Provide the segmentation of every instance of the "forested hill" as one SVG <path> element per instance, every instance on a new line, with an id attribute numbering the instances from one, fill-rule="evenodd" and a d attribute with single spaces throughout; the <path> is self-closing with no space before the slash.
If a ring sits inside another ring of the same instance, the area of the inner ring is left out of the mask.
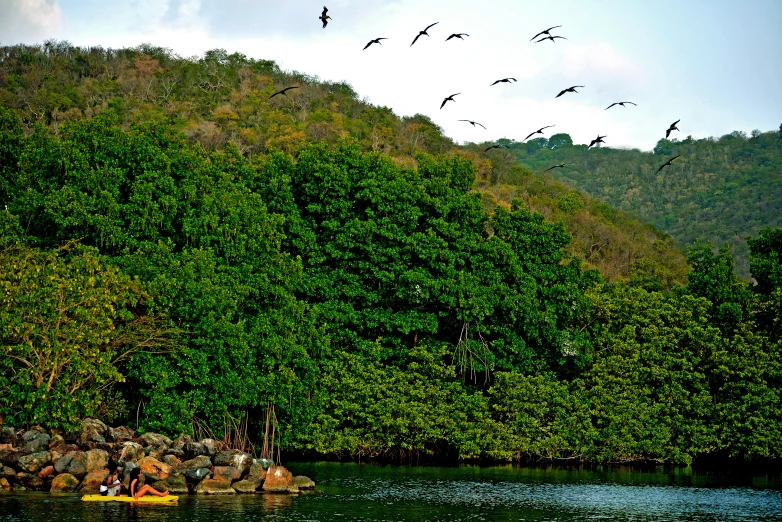
<path id="1" fill-rule="evenodd" d="M 565 168 L 552 169 L 549 174 L 556 179 L 660 229 L 673 236 L 682 248 L 697 240 L 710 241 L 719 247 L 728 242 L 736 259 L 737 272 L 744 277 L 749 277 L 749 252 L 745 238 L 765 227 L 782 226 L 782 133 L 754 131 L 750 137 L 738 131 L 718 138 L 673 140 L 661 139 L 652 152 L 595 147 L 587 151 L 586 145 L 574 145 L 567 134 L 552 135 L 550 139 L 540 138 L 524 143 L 509 141 L 505 143 L 518 162 L 538 173 L 556 164 L 567 163 Z M 671 165 L 657 173 L 658 167 L 675 155 L 681 155 Z"/>
<path id="2" fill-rule="evenodd" d="M 43 45 L 0 47 L 0 105 L 14 110 L 29 131 L 39 124 L 55 132 L 67 122 L 88 119 L 108 110 L 126 127 L 143 122 L 164 124 L 185 134 L 190 144 L 199 144 L 207 151 L 222 150 L 229 146 L 245 157 L 263 156 L 274 150 L 293 153 L 309 142 L 325 142 L 331 145 L 348 136 L 358 140 L 362 150 L 380 152 L 393 157 L 400 166 L 413 166 L 419 153 L 461 155 L 473 163 L 477 174 L 474 189 L 482 192 L 484 204 L 491 210 L 499 205 L 509 209 L 512 198 L 521 196 L 532 209 L 551 219 L 563 221 L 572 239 L 565 248 L 612 280 L 636 277 L 658 279 L 664 287 L 683 282 L 686 268 L 684 257 L 669 236 L 547 177 L 536 176 L 517 167 L 506 151 L 469 152 L 455 145 L 428 117 L 421 115 L 399 117 L 389 108 L 374 106 L 361 99 L 347 83 L 324 82 L 300 72 L 281 70 L 274 61 L 251 59 L 239 53 L 230 54 L 222 50 L 209 51 L 201 58 L 183 59 L 169 50 L 148 45 L 130 49 L 78 48 L 63 42 L 50 41 Z M 274 92 L 290 85 L 298 87 L 269 99 Z"/>

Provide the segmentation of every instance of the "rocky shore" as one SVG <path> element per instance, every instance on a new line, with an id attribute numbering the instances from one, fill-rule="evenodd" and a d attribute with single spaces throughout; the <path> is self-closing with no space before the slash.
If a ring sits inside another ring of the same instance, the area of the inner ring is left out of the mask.
<path id="1" fill-rule="evenodd" d="M 100 482 L 108 472 L 109 459 L 117 463 L 124 484 L 132 469 L 140 467 L 144 482 L 159 490 L 177 494 L 297 493 L 302 490 L 314 489 L 315 483 L 305 476 L 293 476 L 290 471 L 265 459 L 257 459 L 248 453 L 222 447 L 220 442 L 212 439 L 194 440 L 189 435 L 181 435 L 173 440 L 160 434 L 146 433 L 139 435 L 127 426 L 109 427 L 99 420 L 87 418 L 82 422 L 81 431 L 51 432 L 37 427 L 26 430 L 16 430 L 10 427 L 0 427 L 0 490 L 97 493 Z"/>

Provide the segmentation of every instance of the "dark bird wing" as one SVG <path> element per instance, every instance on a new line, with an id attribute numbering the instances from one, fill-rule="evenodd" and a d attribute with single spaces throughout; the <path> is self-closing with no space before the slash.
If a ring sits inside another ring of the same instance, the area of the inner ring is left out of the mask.
<path id="1" fill-rule="evenodd" d="M 680 157 L 680 154 L 669 159 L 667 162 L 660 166 L 656 172 L 657 173 L 659 173 L 663 168 L 667 166 L 672 165 L 672 163 L 676 158 Z"/>
<path id="2" fill-rule="evenodd" d="M 629 101 L 626 101 L 622 103 L 627 103 L 631 104 L 635 106 L 637 106 L 637 104 Z"/>
<path id="3" fill-rule="evenodd" d="M 551 36 L 552 42 L 555 39 L 567 39 L 566 37 L 558 36 Z"/>
<path id="4" fill-rule="evenodd" d="M 321 16 L 325 18 L 327 15 L 328 9 L 325 5 L 323 8 L 323 9 Z"/>
<path id="5" fill-rule="evenodd" d="M 370 40 L 362 50 L 366 50 L 368 47 L 374 43 L 377 43 L 373 40 Z"/>
<path id="6" fill-rule="evenodd" d="M 536 41 L 535 43 L 539 43 L 543 41 L 551 39 L 551 37 L 545 37 L 541 38 L 542 39 Z"/>
<path id="7" fill-rule="evenodd" d="M 457 35 L 456 34 L 452 34 L 445 40 L 448 41 L 453 38 L 457 37 Z"/>
<path id="8" fill-rule="evenodd" d="M 562 90 L 555 98 L 557 98 L 561 96 L 565 93 L 567 92 L 567 88 L 566 90 Z"/>
<path id="9" fill-rule="evenodd" d="M 540 130 L 539 128 L 539 132 L 547 128 L 550 128 L 556 126 L 554 125 L 550 125 L 552 126 L 548 126 L 542 127 Z"/>
<path id="10" fill-rule="evenodd" d="M 487 151 L 492 149 L 494 148 L 498 148 L 501 146 L 497 145 L 493 145 L 489 147 L 484 150 L 484 152 L 488 152 Z"/>
<path id="11" fill-rule="evenodd" d="M 421 35 L 422 33 L 419 32 L 418 36 L 417 34 L 410 46 L 414 45 Z"/>
<path id="12" fill-rule="evenodd" d="M 485 126 L 477 122 L 474 122 L 474 124 L 478 125 L 485 129 L 486 130 L 487 130 Z"/>
<path id="13" fill-rule="evenodd" d="M 429 28 L 433 27 L 433 26 L 438 24 L 440 22 L 436 22 L 432 24 L 431 24 L 424 29 L 424 32 L 428 31 Z"/>
<path id="14" fill-rule="evenodd" d="M 440 109 L 442 109 L 447 102 L 448 100 L 449 102 L 450 97 L 448 97 L 444 99 L 441 105 Z M 452 99 L 451 101 L 453 101 Z"/>
<path id="15" fill-rule="evenodd" d="M 619 104 L 619 102 L 615 102 L 608 106 L 605 110 L 607 110 L 614 106 Z"/>
<path id="16" fill-rule="evenodd" d="M 525 137 L 523 141 L 525 141 L 530 137 L 538 132 L 539 131 L 536 131 L 531 133 L 526 137 Z"/>
<path id="17" fill-rule="evenodd" d="M 322 22 L 323 23 L 322 28 L 326 28 L 326 27 L 328 23 L 327 18 L 322 17 L 320 18 Z"/>
<path id="18" fill-rule="evenodd" d="M 545 30 L 540 32 L 533 37 L 530 41 L 534 40 L 536 38 L 542 34 L 546 34 L 552 29 L 561 27 L 561 25 L 557 26 L 551 27 Z"/>
<path id="19" fill-rule="evenodd" d="M 496 84 L 501 82 L 503 80 L 497 80 L 490 85 L 491 86 L 492 86 Z"/>
<path id="20" fill-rule="evenodd" d="M 682 120 L 678 119 L 680 120 L 677 120 L 673 123 L 671 124 L 670 128 L 672 129 Z"/>

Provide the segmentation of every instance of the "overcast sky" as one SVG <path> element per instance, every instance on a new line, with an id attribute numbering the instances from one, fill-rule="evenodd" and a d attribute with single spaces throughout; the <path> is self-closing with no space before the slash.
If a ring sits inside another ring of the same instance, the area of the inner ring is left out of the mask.
<path id="1" fill-rule="evenodd" d="M 326 0 L 332 19 L 325 30 L 318 19 L 324 0 L 0 0 L 0 45 L 41 42 L 52 38 L 83 46 L 126 47 L 146 43 L 169 48 L 181 56 L 194 56 L 214 47 L 276 62 L 284 69 L 296 70 L 328 80 L 348 82 L 373 104 L 389 106 L 399 115 L 427 114 L 458 142 L 492 140 L 504 137 L 519 140 L 543 125 L 556 125 L 546 133 L 568 132 L 577 143 L 587 143 L 599 133 L 607 135 L 607 146 L 652 149 L 670 123 L 681 118 L 679 138 L 717 136 L 736 130 L 777 130 L 782 122 L 782 0 L 484 0 Z M 569 39 L 531 43 L 532 35 L 553 25 L 563 26 L 551 32 Z M 568 93 L 555 100 L 556 93 L 572 85 L 585 85 L 578 94 Z M 416 33 L 435 21 L 436 25 L 411 48 Z M 514 76 L 519 82 L 488 87 L 495 79 Z M 603 110 L 613 102 L 629 100 L 639 105 Z M 390 38 L 362 52 L 365 44 L 377 36 Z M 444 39 L 456 31 L 470 34 L 464 41 Z M 459 92 L 455 102 L 439 108 L 444 97 Z M 471 119 L 484 124 L 486 130 L 456 120 Z"/>

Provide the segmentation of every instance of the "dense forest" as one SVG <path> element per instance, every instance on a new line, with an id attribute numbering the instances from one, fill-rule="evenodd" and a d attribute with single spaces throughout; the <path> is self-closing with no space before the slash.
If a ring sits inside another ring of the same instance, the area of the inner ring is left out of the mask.
<path id="1" fill-rule="evenodd" d="M 661 138 L 652 152 L 613 149 L 599 145 L 587 152 L 587 145 L 574 145 L 568 134 L 555 134 L 548 139 L 538 138 L 527 142 L 503 141 L 514 158 L 521 164 L 535 172 L 540 172 L 554 165 L 565 163 L 566 167 L 548 171 L 553 178 L 648 223 L 671 235 L 682 248 L 697 240 L 730 245 L 736 260 L 737 273 L 746 278 L 750 276 L 749 251 L 745 238 L 768 226 L 782 227 L 782 129 L 778 132 L 753 131 L 751 137 L 737 131 L 720 137 L 695 140 L 690 136 L 682 140 Z M 670 158 L 679 155 L 672 165 L 659 172 L 658 168 Z"/>
<path id="2" fill-rule="evenodd" d="M 239 419 L 247 419 L 257 442 L 266 410 L 274 407 L 286 451 L 313 456 L 533 460 L 690 463 L 700 458 L 778 459 L 782 454 L 782 228 L 759 229 L 748 242 L 752 287 L 735 276 L 731 250 L 698 242 L 689 246 L 684 263 L 669 237 L 563 185 L 517 165 L 506 149 L 483 154 L 460 149 L 423 117 L 403 118 L 360 101 L 351 88 L 279 70 L 274 64 L 216 51 L 189 61 L 147 46 L 124 50 L 80 49 L 54 42 L 41 47 L 0 48 L 0 222 L 0 409 L 6 425 L 68 427 L 87 415 L 169 434 L 206 430 L 219 436 Z M 299 82 L 302 92 L 268 100 L 276 85 Z"/>

